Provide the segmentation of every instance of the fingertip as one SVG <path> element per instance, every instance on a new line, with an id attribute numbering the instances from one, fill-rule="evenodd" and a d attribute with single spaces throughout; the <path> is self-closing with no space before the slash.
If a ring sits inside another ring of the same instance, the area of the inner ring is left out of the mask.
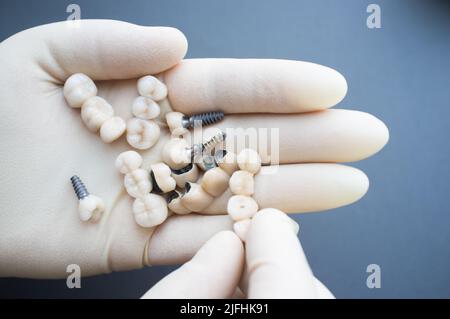
<path id="1" fill-rule="evenodd" d="M 188 42 L 186 37 L 179 29 L 172 27 L 166 27 L 140 26 L 144 31 L 146 39 L 145 44 L 148 48 L 149 51 L 153 51 L 153 54 L 159 56 L 160 64 L 157 72 L 161 72 L 171 68 L 180 62 L 186 55 L 188 48 Z M 157 53 L 153 50 L 159 51 Z"/>
<path id="2" fill-rule="evenodd" d="M 347 93 L 348 87 L 345 77 L 337 71 L 329 67 L 317 64 L 305 62 L 298 62 L 298 66 L 297 77 L 303 79 L 303 81 L 296 81 L 298 105 L 302 111 L 311 111 L 322 110 L 330 108 L 341 102 L 345 97 Z M 306 73 L 309 75 L 306 79 L 304 75 Z"/>
<path id="3" fill-rule="evenodd" d="M 153 32 L 153 29 L 155 29 L 159 32 L 161 32 L 161 38 L 167 42 L 167 49 L 169 56 L 168 55 L 169 64 L 172 66 L 176 65 L 179 62 L 184 58 L 187 52 L 188 48 L 188 41 L 186 37 L 182 31 L 176 28 L 172 27 L 145 27 L 149 29 L 149 32 Z"/>
<path id="4" fill-rule="evenodd" d="M 367 192 L 369 188 L 370 184 L 368 176 L 364 172 L 359 169 L 351 167 L 346 166 L 351 172 L 347 176 L 347 177 L 342 184 L 344 190 L 341 194 L 347 194 L 346 202 L 349 204 L 353 203 L 361 199 Z"/>
<path id="5" fill-rule="evenodd" d="M 390 137 L 390 133 L 388 128 L 385 123 L 376 117 L 372 115 L 371 115 L 373 119 L 376 124 L 376 132 L 377 132 L 375 140 L 377 148 L 376 146 L 374 153 L 376 153 L 382 149 L 389 141 Z"/>
<path id="6" fill-rule="evenodd" d="M 336 104 L 340 103 L 345 97 L 347 95 L 348 89 L 348 84 L 345 78 L 341 73 L 336 70 L 332 69 L 336 74 L 335 81 L 336 92 L 335 93 L 336 101 L 335 105 Z"/>
<path id="7" fill-rule="evenodd" d="M 297 236 L 299 229 L 299 224 L 291 218 L 284 212 L 278 209 L 272 208 L 264 208 L 257 212 L 252 219 L 252 224 L 250 228 L 254 225 L 257 225 L 254 227 L 270 227 L 274 227 L 278 228 L 280 227 L 284 229 L 290 229 Z"/>
<path id="8" fill-rule="evenodd" d="M 223 230 L 225 231 L 221 231 L 212 237 L 210 241 L 217 245 L 218 246 L 229 249 L 231 251 L 243 252 L 244 249 L 242 241 L 239 238 L 233 231 L 227 230 Z"/>

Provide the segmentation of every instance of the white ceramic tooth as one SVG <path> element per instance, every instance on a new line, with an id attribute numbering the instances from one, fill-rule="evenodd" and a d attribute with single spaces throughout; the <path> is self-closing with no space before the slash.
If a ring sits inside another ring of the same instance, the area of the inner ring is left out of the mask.
<path id="1" fill-rule="evenodd" d="M 162 152 L 162 158 L 165 163 L 171 168 L 175 170 L 181 169 L 185 167 L 191 163 L 191 159 L 189 151 L 189 146 L 188 142 L 184 139 L 180 138 L 171 138 L 164 146 Z"/>
<path id="2" fill-rule="evenodd" d="M 141 226 L 147 228 L 153 227 L 161 224 L 167 219 L 168 215 L 168 210 L 167 205 L 165 199 L 161 196 L 154 194 L 149 193 L 142 197 L 136 199 L 133 204 L 133 212 L 136 223 Z"/>
<path id="3" fill-rule="evenodd" d="M 150 98 L 155 101 L 160 101 L 166 98 L 167 94 L 167 88 L 165 84 L 155 77 L 148 75 L 150 76 L 145 76 L 139 79 L 137 84 L 139 95 Z"/>
<path id="4" fill-rule="evenodd" d="M 229 200 L 227 206 L 227 211 L 234 221 L 238 221 L 250 218 L 254 216 L 258 211 L 258 205 L 256 201 L 252 197 L 243 195 L 233 195 Z"/>
<path id="5" fill-rule="evenodd" d="M 234 172 L 238 170 L 239 168 L 237 161 L 237 157 L 235 153 L 223 150 L 218 150 L 215 154 L 215 159 L 219 167 L 223 169 L 225 171 L 231 176 Z"/>
<path id="6" fill-rule="evenodd" d="M 211 205 L 214 198 L 205 191 L 199 184 L 195 183 L 187 183 L 186 188 L 186 193 L 182 196 L 181 201 L 182 205 L 190 210 L 194 212 L 201 212 Z"/>
<path id="7" fill-rule="evenodd" d="M 176 191 L 173 191 L 176 193 L 172 197 L 168 203 L 168 208 L 173 212 L 176 214 L 181 215 L 185 215 L 190 213 L 191 211 L 182 205 L 181 200 L 182 195 L 180 192 Z"/>
<path id="8" fill-rule="evenodd" d="M 238 221 L 233 224 L 233 229 L 237 236 L 244 242 L 246 241 L 247 234 L 250 228 L 251 223 L 251 219 L 243 219 L 245 220 Z"/>
<path id="9" fill-rule="evenodd" d="M 114 111 L 112 106 L 104 99 L 97 96 L 89 98 L 82 106 L 81 111 L 81 117 L 84 123 L 88 128 L 91 132 L 97 132 L 100 128 L 106 121 L 114 116 Z"/>
<path id="10" fill-rule="evenodd" d="M 244 195 L 249 196 L 253 195 L 254 191 L 254 178 L 253 174 L 247 171 L 240 170 L 235 172 L 234 172 L 230 179 L 229 184 L 231 192 L 236 195 Z"/>
<path id="11" fill-rule="evenodd" d="M 150 120 L 148 119 L 154 119 L 158 117 L 160 113 L 160 106 L 156 102 L 151 99 L 147 97 L 140 96 L 135 99 L 132 105 L 132 114 L 138 118 Z"/>
<path id="12" fill-rule="evenodd" d="M 183 122 L 183 118 L 185 115 L 179 112 L 168 112 L 166 115 L 166 121 L 170 131 L 171 131 L 173 137 L 174 136 L 181 136 L 187 133 L 188 133 L 188 129 L 184 128 L 182 122 Z"/>
<path id="13" fill-rule="evenodd" d="M 215 167 L 205 172 L 203 176 L 201 181 L 201 185 L 206 192 L 215 197 L 220 195 L 225 192 L 229 185 L 230 176 L 220 167 Z"/>
<path id="14" fill-rule="evenodd" d="M 142 163 L 143 163 L 143 159 L 141 155 L 135 151 L 125 151 L 118 155 L 115 162 L 115 166 L 118 171 L 123 174 L 126 174 L 141 167 Z"/>
<path id="15" fill-rule="evenodd" d="M 185 187 L 186 182 L 195 182 L 198 180 L 199 176 L 199 171 L 198 167 L 194 164 L 189 164 L 182 173 L 179 173 L 179 171 L 172 171 L 172 176 L 175 180 L 178 187 L 183 188 Z"/>
<path id="16" fill-rule="evenodd" d="M 237 158 L 237 162 L 241 170 L 245 170 L 253 174 L 257 174 L 261 167 L 261 158 L 260 156 L 255 150 L 251 149 L 244 149 L 238 154 Z"/>
<path id="17" fill-rule="evenodd" d="M 167 193 L 174 190 L 176 187 L 176 183 L 175 179 L 171 176 L 171 171 L 170 167 L 163 163 L 157 163 L 150 166 L 151 171 L 154 177 L 156 183 L 159 188 L 163 193 Z"/>
<path id="18" fill-rule="evenodd" d="M 82 221 L 90 221 L 95 222 L 99 220 L 105 208 L 103 200 L 97 196 L 90 194 L 88 196 L 80 200 L 79 201 L 79 216 Z"/>
<path id="19" fill-rule="evenodd" d="M 110 143 L 116 140 L 122 136 L 126 129 L 126 124 L 124 120 L 120 117 L 116 116 L 109 119 L 102 124 L 100 130 L 100 136 L 103 142 L 108 143 Z"/>
<path id="20" fill-rule="evenodd" d="M 145 120 L 137 118 L 131 118 L 127 123 L 127 140 L 129 144 L 133 147 L 137 149 L 144 150 L 148 149 L 155 145 L 158 140 L 160 136 L 160 129 L 158 125 L 155 121 L 149 120 Z"/>
<path id="21" fill-rule="evenodd" d="M 66 81 L 64 85 L 63 93 L 66 100 L 70 107 L 75 108 L 79 108 L 90 98 L 96 96 L 98 92 L 97 88 L 95 84 L 89 77 L 81 73 L 77 73 L 70 76 Z"/>
<path id="22" fill-rule="evenodd" d="M 136 198 L 141 197 L 151 192 L 152 188 L 152 184 L 149 177 L 149 172 L 144 169 L 136 169 L 126 174 L 124 178 L 124 185 L 128 194 L 132 197 Z"/>

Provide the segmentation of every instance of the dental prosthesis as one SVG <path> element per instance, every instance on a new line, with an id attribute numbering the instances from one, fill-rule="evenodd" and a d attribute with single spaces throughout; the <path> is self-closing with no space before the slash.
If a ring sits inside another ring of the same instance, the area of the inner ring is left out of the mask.
<path id="1" fill-rule="evenodd" d="M 215 198 L 223 194 L 229 187 L 232 195 L 227 204 L 227 211 L 234 222 L 233 228 L 236 234 L 244 241 L 252 218 L 260 208 L 253 198 L 254 190 L 254 177 L 261 169 L 261 159 L 258 153 L 251 149 L 244 149 L 237 155 L 224 149 L 223 144 L 226 137 L 225 133 L 219 132 L 204 143 L 190 146 L 184 136 L 191 128 L 210 125 L 222 120 L 224 116 L 222 112 L 210 112 L 191 116 L 187 116 L 179 112 L 169 112 L 165 115 L 166 123 L 173 137 L 162 147 L 162 162 L 152 164 L 149 168 L 144 168 L 142 155 L 133 150 L 125 151 L 116 158 L 115 166 L 119 173 L 123 174 L 123 185 L 128 195 L 134 199 L 132 210 L 136 223 L 145 228 L 157 226 L 164 222 L 171 213 L 183 215 L 193 212 L 201 212 L 208 208 Z M 131 105 L 131 113 L 135 116 L 127 121 L 115 115 L 113 107 L 102 97 L 97 96 L 98 90 L 94 82 L 84 74 L 77 73 L 68 78 L 64 86 L 64 96 L 70 108 L 81 108 L 81 118 L 86 127 L 92 132 L 99 132 L 102 142 L 111 143 L 118 139 L 126 132 L 126 139 L 129 145 L 138 150 L 148 150 L 156 144 L 160 136 L 160 129 L 155 120 L 162 114 L 158 103 L 166 98 L 168 93 L 166 85 L 154 76 L 144 76 L 137 81 L 138 96 Z M 103 201 L 95 196 L 81 193 L 81 198 L 78 190 L 77 195 L 80 201 L 80 217 L 83 221 L 99 219 L 104 207 Z"/>

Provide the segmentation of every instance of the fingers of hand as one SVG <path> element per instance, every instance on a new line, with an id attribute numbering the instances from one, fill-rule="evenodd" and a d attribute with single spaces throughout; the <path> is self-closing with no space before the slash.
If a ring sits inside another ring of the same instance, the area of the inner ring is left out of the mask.
<path id="1" fill-rule="evenodd" d="M 223 121 L 216 125 L 206 129 L 205 134 L 208 135 L 208 130 L 220 129 L 227 132 L 227 147 L 230 146 L 230 151 L 237 153 L 243 148 L 245 143 L 235 143 L 234 140 L 241 141 L 246 137 L 253 148 L 257 148 L 264 164 L 290 163 L 351 162 L 361 160 L 370 156 L 382 149 L 389 139 L 389 132 L 385 124 L 375 117 L 367 113 L 356 111 L 336 109 L 304 114 L 279 114 L 227 115 Z"/>
<path id="2" fill-rule="evenodd" d="M 244 288 L 249 298 L 314 298 L 318 297 L 316 288 L 315 279 L 309 266 L 300 243 L 292 226 L 292 222 L 287 215 L 282 212 L 275 209 L 267 209 L 259 212 L 253 217 L 251 226 L 247 235 L 246 246 L 246 275 L 244 281 Z"/>
<path id="3" fill-rule="evenodd" d="M 174 215 L 169 218 L 161 225 L 156 229 L 151 238 L 148 247 L 148 261 L 150 265 L 172 264 L 183 263 L 190 259 L 198 250 L 202 245 L 217 233 L 224 230 L 231 230 L 233 222 L 228 215 L 214 216 L 205 216 L 194 214 L 191 214 L 182 216 Z"/>
<path id="4" fill-rule="evenodd" d="M 156 74 L 168 69 L 178 63 L 185 56 L 187 49 L 187 40 L 178 29 L 166 27 L 146 27 L 124 22 L 111 20 L 81 20 L 75 25 L 69 21 L 46 25 L 26 31 L 24 35 L 28 37 L 30 41 L 24 42 L 22 46 L 31 46 L 30 50 L 38 57 L 39 64 L 51 75 L 62 82 L 73 73 L 83 73 L 95 80 L 125 79 L 138 77 L 149 74 Z M 44 42 L 48 46 L 47 50 L 33 51 L 33 45 L 35 41 Z"/>
<path id="5" fill-rule="evenodd" d="M 288 213 L 296 213 L 320 211 L 339 207 L 350 204 L 358 200 L 367 192 L 369 185 L 368 177 L 361 171 L 355 168 L 338 164 L 292 164 L 276 166 L 263 166 L 259 174 L 255 176 L 255 192 L 253 196 L 258 203 L 260 208 L 276 208 Z M 228 189 L 224 194 L 216 198 L 210 206 L 205 210 L 204 214 L 226 214 L 227 201 L 232 195 Z"/>
<path id="6" fill-rule="evenodd" d="M 232 296 L 236 289 L 242 272 L 244 260 L 244 249 L 241 241 L 235 234 L 229 231 L 223 231 L 212 237 L 196 254 L 191 260 L 164 278 L 145 294 L 142 298 L 228 298 Z"/>
<path id="7" fill-rule="evenodd" d="M 192 60 L 185 60 L 165 74 L 165 80 L 169 88 L 169 97 L 174 109 L 184 113 L 192 113 L 219 110 L 229 113 L 265 113 L 293 113 L 320 110 L 331 107 L 340 102 L 347 93 L 347 83 L 343 76 L 333 69 L 312 63 L 297 61 L 253 59 L 194 59 Z"/>

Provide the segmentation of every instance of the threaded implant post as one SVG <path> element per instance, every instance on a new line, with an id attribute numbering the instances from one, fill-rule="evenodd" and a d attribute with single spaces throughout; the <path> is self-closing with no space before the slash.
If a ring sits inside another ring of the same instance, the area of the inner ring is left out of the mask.
<path id="1" fill-rule="evenodd" d="M 190 151 L 191 151 L 191 157 L 193 158 L 197 156 L 202 154 L 204 152 L 208 152 L 212 150 L 219 144 L 223 142 L 226 138 L 226 133 L 224 132 L 219 132 L 204 143 L 200 144 L 194 144 Z"/>
<path id="2" fill-rule="evenodd" d="M 209 112 L 198 114 L 193 115 L 189 117 L 185 116 L 183 119 L 183 127 L 186 128 L 192 128 L 202 126 L 207 126 L 211 125 L 220 121 L 224 118 L 224 113 L 219 111 L 217 112 Z"/>
<path id="3" fill-rule="evenodd" d="M 224 132 L 219 132 L 219 133 L 215 135 L 207 141 L 206 142 L 202 144 L 202 147 L 203 151 L 210 151 L 216 147 L 214 146 L 216 146 L 221 143 L 226 139 L 226 133 Z"/>
<path id="4" fill-rule="evenodd" d="M 70 178 L 73 188 L 78 199 L 80 200 L 88 196 L 89 194 L 84 184 L 78 176 L 75 175 Z"/>

